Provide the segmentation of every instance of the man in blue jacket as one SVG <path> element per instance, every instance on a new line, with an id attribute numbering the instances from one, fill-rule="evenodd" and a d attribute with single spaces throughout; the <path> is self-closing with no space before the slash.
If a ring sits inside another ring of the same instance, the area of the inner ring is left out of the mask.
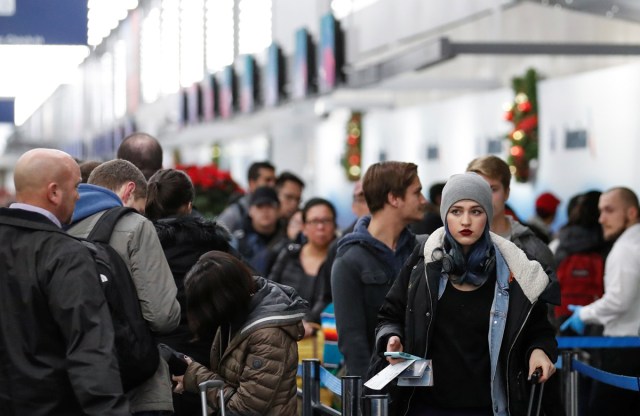
<path id="1" fill-rule="evenodd" d="M 363 179 L 364 195 L 371 214 L 359 219 L 352 232 L 339 241 L 337 255 L 332 269 L 331 280 L 339 348 L 344 356 L 348 375 L 365 376 L 375 344 L 375 330 L 377 323 L 377 314 L 397 274 L 417 243 L 416 238 L 407 227 L 410 223 L 420 221 L 423 217 L 426 202 L 417 172 L 417 165 L 410 163 L 390 161 L 377 163 L 368 168 Z"/>
<path id="2" fill-rule="evenodd" d="M 141 312 L 150 329 L 155 333 L 168 333 L 178 326 L 180 319 L 180 306 L 176 298 L 177 290 L 174 280 L 153 224 L 149 220 L 135 212 L 131 212 L 120 218 L 114 227 L 109 243 L 120 256 L 129 269 L 140 303 Z M 78 188 L 80 197 L 74 211 L 71 226 L 68 231 L 71 235 L 86 238 L 104 213 L 110 208 L 124 205 L 143 212 L 146 201 L 147 183 L 141 171 L 129 161 L 117 159 L 102 164 L 93 170 L 87 184 L 81 184 Z M 133 415 L 141 414 L 145 416 L 169 415 L 173 413 L 170 376 L 167 363 L 161 359 L 156 373 L 140 385 L 126 392 Z"/>

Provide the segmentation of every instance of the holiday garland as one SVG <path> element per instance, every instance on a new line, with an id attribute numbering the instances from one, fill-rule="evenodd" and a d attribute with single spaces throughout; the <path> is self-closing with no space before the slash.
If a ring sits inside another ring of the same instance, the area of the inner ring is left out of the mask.
<path id="1" fill-rule="evenodd" d="M 537 96 L 537 74 L 535 70 L 529 68 L 524 77 L 517 77 L 512 80 L 515 97 L 514 101 L 505 112 L 505 119 L 513 123 L 513 130 L 506 136 L 510 143 L 508 162 L 512 173 L 518 182 L 527 182 L 530 178 L 530 161 L 538 158 L 538 119 Z"/>
<path id="2" fill-rule="evenodd" d="M 359 112 L 353 112 L 351 115 L 347 124 L 347 136 L 345 154 L 343 160 L 343 164 L 348 180 L 352 181 L 356 181 L 360 179 L 362 171 L 361 167 L 362 139 L 362 114 Z"/>

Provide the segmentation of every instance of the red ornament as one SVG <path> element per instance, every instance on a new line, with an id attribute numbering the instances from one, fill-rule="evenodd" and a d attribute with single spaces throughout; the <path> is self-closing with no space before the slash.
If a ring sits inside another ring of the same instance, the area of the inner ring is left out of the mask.
<path id="1" fill-rule="evenodd" d="M 511 110 L 509 110 L 504 113 L 504 119 L 508 121 L 512 121 L 514 116 L 513 111 Z"/>
<path id="2" fill-rule="evenodd" d="M 536 115 L 532 114 L 533 115 L 528 116 L 523 119 L 516 125 L 516 129 L 528 132 L 532 130 L 538 126 L 538 119 Z"/>
<path id="3" fill-rule="evenodd" d="M 523 101 L 517 105 L 518 110 L 521 112 L 525 113 L 531 111 L 532 107 L 532 105 L 530 101 Z"/>
<path id="4" fill-rule="evenodd" d="M 522 146 L 513 146 L 510 151 L 511 155 L 515 158 L 519 158 L 523 156 L 524 156 L 524 150 Z"/>

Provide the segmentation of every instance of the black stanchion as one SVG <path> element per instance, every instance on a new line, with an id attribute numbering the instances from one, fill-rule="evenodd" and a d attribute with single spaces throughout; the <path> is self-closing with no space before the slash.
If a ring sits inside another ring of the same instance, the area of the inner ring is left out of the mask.
<path id="1" fill-rule="evenodd" d="M 578 354 L 576 352 L 568 351 L 564 351 L 562 354 L 562 362 L 563 366 L 562 373 L 562 380 L 564 395 L 564 400 L 566 415 L 569 416 L 578 416 L 578 373 L 573 367 L 573 359 L 577 358 Z"/>
<path id="2" fill-rule="evenodd" d="M 319 402 L 319 398 L 320 394 L 319 369 L 320 364 L 318 359 L 304 359 L 302 363 L 302 416 L 314 416 L 314 404 Z"/>
<path id="3" fill-rule="evenodd" d="M 361 416 L 362 413 L 360 404 L 361 394 L 361 377 L 357 376 L 342 376 L 342 416 Z"/>
<path id="4" fill-rule="evenodd" d="M 388 416 L 388 395 L 369 395 L 364 397 L 364 415 L 369 416 Z"/>
<path id="5" fill-rule="evenodd" d="M 321 414 L 321 415 L 340 416 L 340 412 L 321 403 L 320 398 L 320 361 L 317 359 L 305 359 L 302 363 L 302 416 L 311 416 Z"/>

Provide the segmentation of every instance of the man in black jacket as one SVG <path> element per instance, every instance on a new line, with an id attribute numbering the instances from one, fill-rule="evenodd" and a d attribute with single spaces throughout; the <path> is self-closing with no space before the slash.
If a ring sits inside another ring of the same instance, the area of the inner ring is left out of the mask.
<path id="1" fill-rule="evenodd" d="M 58 416 L 74 414 L 99 415 L 129 415 L 129 406 L 123 395 L 113 344 L 114 335 L 110 316 L 93 258 L 85 245 L 61 231 L 61 225 L 70 221 L 78 196 L 77 187 L 81 180 L 79 167 L 71 157 L 63 152 L 50 149 L 34 149 L 21 156 L 16 165 L 14 177 L 17 203 L 0 210 L 0 240 L 4 242 L 0 248 L 0 355 L 2 362 L 0 373 L 0 411 L 2 415 Z"/>

